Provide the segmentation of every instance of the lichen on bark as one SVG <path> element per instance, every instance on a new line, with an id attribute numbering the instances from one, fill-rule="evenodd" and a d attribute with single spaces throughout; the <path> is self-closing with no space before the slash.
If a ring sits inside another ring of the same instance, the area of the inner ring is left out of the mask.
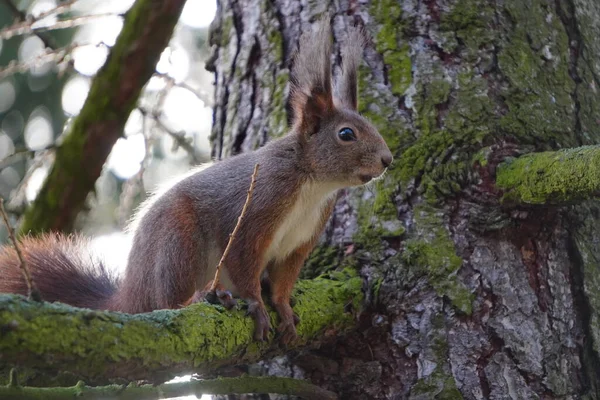
<path id="1" fill-rule="evenodd" d="M 567 204 L 588 199 L 600 195 L 600 146 L 585 146 L 579 148 L 560 150 L 552 152 L 531 153 L 505 162 L 498 167 L 496 182 L 499 188 L 504 190 L 503 200 L 508 203 L 513 202 L 527 204 L 547 205 L 552 204 Z"/>
<path id="2" fill-rule="evenodd" d="M 47 372 L 70 372 L 76 377 L 91 383 L 105 383 L 111 379 L 140 380 L 161 383 L 181 373 L 209 371 L 223 365 L 254 361 L 267 354 L 277 355 L 277 342 L 271 334 L 267 343 L 259 343 L 252 340 L 253 320 L 242 311 L 228 311 L 219 306 L 196 304 L 180 310 L 160 310 L 150 313 L 134 315 L 79 309 L 60 304 L 36 303 L 20 296 L 0 295 L 0 327 L 3 333 L 0 349 L 0 358 L 7 365 L 39 368 Z M 355 317 L 362 307 L 361 278 L 349 271 L 328 279 L 324 277 L 297 283 L 294 293 L 294 310 L 301 320 L 297 328 L 299 337 L 291 346 L 310 346 L 326 339 L 327 335 L 340 335 L 355 325 Z M 275 312 L 270 312 L 271 322 L 276 327 L 277 319 Z"/>

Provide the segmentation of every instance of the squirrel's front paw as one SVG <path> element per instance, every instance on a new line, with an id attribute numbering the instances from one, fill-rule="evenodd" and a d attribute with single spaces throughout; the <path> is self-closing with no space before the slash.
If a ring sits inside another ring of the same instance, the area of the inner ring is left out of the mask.
<path id="1" fill-rule="evenodd" d="M 227 290 L 223 290 L 218 289 L 217 288 L 215 293 L 217 298 L 221 305 L 228 309 L 231 309 L 237 305 L 237 300 L 233 298 L 233 296 L 231 292 Z"/>
<path id="2" fill-rule="evenodd" d="M 271 327 L 268 313 L 264 306 L 257 302 L 248 305 L 248 310 L 247 315 L 251 315 L 254 320 L 255 324 L 254 339 L 258 341 L 263 341 L 267 339 Z"/>

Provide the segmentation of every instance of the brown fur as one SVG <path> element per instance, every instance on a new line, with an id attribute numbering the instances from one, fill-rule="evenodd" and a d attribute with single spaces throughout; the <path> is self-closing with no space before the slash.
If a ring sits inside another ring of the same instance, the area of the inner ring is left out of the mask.
<path id="1" fill-rule="evenodd" d="M 106 303 L 114 294 L 118 285 L 118 280 L 104 267 L 103 263 L 87 250 L 89 244 L 88 240 L 79 236 L 66 236 L 62 234 L 49 233 L 37 238 L 25 237 L 20 241 L 19 246 L 32 275 L 32 279 L 35 283 L 44 300 L 52 302 L 59 301 L 78 307 L 100 309 L 108 307 Z M 20 263 L 16 252 L 12 246 L 0 247 L 0 292 L 27 295 L 28 291 L 27 285 L 20 268 Z"/>
<path id="2" fill-rule="evenodd" d="M 298 277 L 304 262 L 314 247 L 327 222 L 335 204 L 335 200 L 331 199 L 322 214 L 319 227 L 309 242 L 307 242 L 299 247 L 283 261 L 272 262 L 267 266 L 268 276 L 268 284 L 271 294 L 271 301 L 281 319 L 278 329 L 284 344 L 294 339 L 296 335 L 295 326 L 299 319 L 294 313 L 290 305 L 290 300 L 293 287 Z"/>
<path id="3" fill-rule="evenodd" d="M 256 151 L 228 158 L 183 179 L 149 204 L 134 224 L 133 244 L 121 284 L 109 278 L 101 264 L 89 263 L 80 256 L 67 258 L 84 244 L 78 239 L 46 236 L 40 240 L 26 239 L 23 246 L 29 260 L 34 279 L 45 299 L 78 305 L 136 313 L 165 308 L 175 308 L 200 300 L 204 288 L 210 281 L 243 206 L 254 165 L 261 164 L 252 200 L 225 262 L 219 291 L 227 301 L 227 289 L 246 301 L 255 322 L 255 338 L 263 341 L 271 327 L 261 295 L 261 277 L 265 276 L 271 288 L 272 302 L 281 318 L 279 330 L 284 343 L 294 339 L 296 318 L 289 303 L 291 292 L 302 264 L 314 246 L 332 212 L 337 189 L 360 184 L 382 174 L 392 159 L 389 149 L 373 125 L 357 113 L 356 71 L 362 51 L 361 32 L 353 31 L 345 43 L 343 72 L 335 87 L 339 97 L 334 99 L 331 78 L 331 29 L 328 21 L 321 21 L 313 32 L 303 35 L 293 68 L 290 99 L 294 112 L 291 130 L 286 136 L 271 142 Z M 0 272 L 9 278 L 1 280 L 0 291 L 23 293 L 24 289 L 14 252 L 9 249 L 0 254 Z M 356 133 L 356 141 L 342 141 L 337 133 L 348 126 Z"/>

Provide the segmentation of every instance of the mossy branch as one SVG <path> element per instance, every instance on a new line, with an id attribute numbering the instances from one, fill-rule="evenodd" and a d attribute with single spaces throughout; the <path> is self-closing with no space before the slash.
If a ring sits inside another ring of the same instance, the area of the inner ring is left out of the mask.
<path id="1" fill-rule="evenodd" d="M 125 15 L 123 28 L 104 65 L 98 72 L 93 81 L 86 102 L 56 151 L 54 164 L 34 203 L 26 212 L 20 226 L 20 234 L 37 233 L 49 230 L 71 232 L 77 214 L 81 211 L 88 195 L 91 191 L 114 144 L 122 134 L 124 126 L 139 97 L 142 89 L 154 72 L 161 53 L 169 42 L 186 0 L 137 0 Z"/>
<path id="2" fill-rule="evenodd" d="M 527 154 L 515 159 L 511 159 L 499 165 L 496 172 L 496 186 L 504 191 L 502 201 L 506 203 L 556 205 L 575 203 L 600 195 L 600 146 L 586 146 L 577 148 L 548 152 L 533 153 Z"/>
<path id="3" fill-rule="evenodd" d="M 62 400 L 75 398 L 79 400 L 105 399 L 120 400 L 143 400 L 171 398 L 194 395 L 198 397 L 205 394 L 263 394 L 272 393 L 298 396 L 305 399 L 316 400 L 337 400 L 337 395 L 305 381 L 290 378 L 274 377 L 254 377 L 244 376 L 236 378 L 222 378 L 206 380 L 193 380 L 184 382 L 156 385 L 111 385 L 99 387 L 86 386 L 81 380 L 77 385 L 70 387 L 38 388 L 34 387 L 24 387 L 10 383 L 5 386 L 0 386 L 0 398 L 7 400 Z"/>
<path id="4" fill-rule="evenodd" d="M 154 383 L 161 383 L 183 373 L 211 371 L 220 366 L 246 363 L 283 353 L 272 333 L 267 343 L 255 342 L 252 338 L 254 322 L 243 310 L 227 311 L 223 307 L 200 303 L 178 310 L 162 310 L 136 315 L 80 309 L 57 303 L 37 303 L 15 295 L 0 295 L 0 363 L 11 366 L 38 369 L 46 373 L 69 372 L 77 379 L 82 379 L 93 385 L 105 384 L 119 378 L 129 381 L 142 380 Z M 354 327 L 356 314 L 362 302 L 362 278 L 337 272 L 337 280 L 322 278 L 300 282 L 296 285 L 294 310 L 301 320 L 297 327 L 298 337 L 288 348 L 318 345 L 328 338 L 337 336 Z M 275 312 L 270 312 L 272 323 L 278 322 Z"/>

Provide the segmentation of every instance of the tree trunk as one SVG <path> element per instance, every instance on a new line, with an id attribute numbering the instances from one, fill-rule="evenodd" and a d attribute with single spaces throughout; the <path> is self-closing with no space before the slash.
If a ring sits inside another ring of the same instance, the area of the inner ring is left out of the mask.
<path id="1" fill-rule="evenodd" d="M 501 201 L 505 192 L 495 182 L 497 164 L 522 154 L 600 143 L 598 86 L 600 73 L 600 4 L 595 0 L 343 0 L 336 2 L 281 0 L 220 0 L 211 38 L 216 53 L 210 66 L 216 74 L 216 102 L 213 133 L 215 157 L 221 158 L 252 149 L 286 132 L 288 60 L 302 31 L 328 10 L 333 17 L 336 67 L 339 63 L 339 46 L 349 25 L 363 25 L 371 36 L 360 72 L 360 109 L 378 128 L 397 157 L 385 180 L 371 187 L 346 190 L 340 197 L 323 239 L 304 269 L 307 277 L 338 266 L 356 266 L 365 282 L 367 309 L 356 332 L 327 347 L 262 364 L 263 372 L 305 377 L 347 399 L 383 398 L 554 399 L 598 398 L 600 369 L 597 347 L 600 343 L 600 280 L 598 272 L 600 257 L 600 203 L 592 200 L 569 205 L 520 205 Z"/>

